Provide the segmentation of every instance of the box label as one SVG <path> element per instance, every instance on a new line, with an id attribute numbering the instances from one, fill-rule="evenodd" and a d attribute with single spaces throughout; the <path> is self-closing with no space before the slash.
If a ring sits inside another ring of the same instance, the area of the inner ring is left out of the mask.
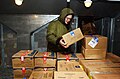
<path id="1" fill-rule="evenodd" d="M 75 36 L 74 32 L 72 30 L 70 33 L 71 36 Z"/>
<path id="2" fill-rule="evenodd" d="M 87 44 L 93 48 L 95 48 L 95 47 L 98 43 L 98 38 L 97 37 L 93 37 L 89 43 Z"/>

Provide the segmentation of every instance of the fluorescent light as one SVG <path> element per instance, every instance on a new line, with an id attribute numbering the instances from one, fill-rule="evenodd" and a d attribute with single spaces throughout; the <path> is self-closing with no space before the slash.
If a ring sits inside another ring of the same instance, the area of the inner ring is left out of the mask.
<path id="1" fill-rule="evenodd" d="M 20 5 L 22 5 L 23 1 L 24 0 L 15 0 L 15 4 Z"/>
<path id="2" fill-rule="evenodd" d="M 86 7 L 90 7 L 92 3 L 92 1 L 90 0 L 86 0 L 85 2 L 84 0 L 84 4 Z"/>

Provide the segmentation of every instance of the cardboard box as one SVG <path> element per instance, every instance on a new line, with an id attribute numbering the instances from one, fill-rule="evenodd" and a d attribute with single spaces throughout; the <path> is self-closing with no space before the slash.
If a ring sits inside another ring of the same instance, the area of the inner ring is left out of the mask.
<path id="1" fill-rule="evenodd" d="M 57 61 L 57 71 L 77 71 L 82 72 L 83 71 L 80 66 L 79 62 L 75 62 L 74 60 L 74 62 L 70 61 L 71 62 L 63 61 Z"/>
<path id="2" fill-rule="evenodd" d="M 35 56 L 35 67 L 56 67 L 56 54 L 53 52 L 38 52 Z"/>
<path id="3" fill-rule="evenodd" d="M 120 57 L 112 53 L 107 53 L 106 59 L 107 59 L 113 62 L 114 63 L 120 63 Z"/>
<path id="4" fill-rule="evenodd" d="M 71 60 L 69 61 L 74 60 L 78 60 L 78 59 L 76 55 L 76 53 L 64 54 L 60 53 L 62 52 L 57 52 L 57 60 Z"/>
<path id="5" fill-rule="evenodd" d="M 18 69 L 13 69 L 13 71 L 14 79 L 24 79 L 24 78 L 28 79 L 30 76 L 33 70 L 34 69 L 27 69 L 26 68 L 25 73 L 23 73 L 22 68 L 16 68 Z"/>
<path id="6" fill-rule="evenodd" d="M 85 72 L 74 72 L 68 71 L 70 72 L 65 71 L 67 72 L 63 71 L 58 71 L 60 72 L 56 71 L 54 73 L 54 79 L 89 79 Z"/>
<path id="7" fill-rule="evenodd" d="M 73 29 L 75 30 L 71 31 L 68 33 L 62 36 L 63 40 L 64 38 L 65 44 L 66 42 L 68 46 L 69 45 L 73 44 L 78 41 L 84 38 L 84 37 L 80 29 L 81 28 L 76 28 L 78 29 Z"/>
<path id="8" fill-rule="evenodd" d="M 33 71 L 30 77 L 28 78 L 31 79 L 53 79 L 53 71 Z"/>
<path id="9" fill-rule="evenodd" d="M 93 75 L 98 74 L 120 74 L 120 68 L 88 68 L 88 76 L 91 78 Z"/>
<path id="10" fill-rule="evenodd" d="M 99 66 L 102 62 L 103 64 L 106 63 L 104 64 L 111 63 L 109 60 L 80 60 L 79 62 L 84 71 L 87 72 L 87 68 L 88 68 L 90 64 L 90 68 L 91 67 L 97 68 L 101 66 Z"/>
<path id="11" fill-rule="evenodd" d="M 97 60 L 94 62 L 89 61 L 91 60 L 80 60 L 80 64 L 86 67 L 86 68 L 94 66 L 95 67 L 100 67 L 98 68 L 103 67 L 120 67 L 120 63 L 114 63 L 107 61 L 104 62 L 104 60 L 102 61 L 103 60 L 96 62 Z"/>
<path id="12" fill-rule="evenodd" d="M 82 52 L 86 60 L 87 59 L 105 59 L 106 57 L 106 49 L 85 49 L 82 45 Z"/>
<path id="13" fill-rule="evenodd" d="M 55 67 L 56 65 L 56 59 L 46 58 L 45 62 L 43 59 L 45 58 L 35 58 L 35 67 Z"/>
<path id="14" fill-rule="evenodd" d="M 18 52 L 12 56 L 12 64 L 13 68 L 20 68 L 24 67 L 29 68 L 34 68 L 34 62 L 35 64 L 34 59 L 34 57 L 37 52 L 36 50 L 22 50 Z"/>
<path id="15" fill-rule="evenodd" d="M 93 79 L 120 79 L 120 74 L 95 74 L 94 76 L 93 74 Z"/>
<path id="16" fill-rule="evenodd" d="M 108 61 L 102 60 L 104 61 L 100 60 L 102 61 L 98 60 L 98 63 L 96 59 L 94 63 L 94 61 L 86 60 L 80 60 L 80 63 L 83 67 L 86 73 L 87 72 L 89 71 L 87 69 L 95 67 L 93 68 L 119 68 L 120 66 L 120 64 L 118 63 L 113 63 Z"/>
<path id="17" fill-rule="evenodd" d="M 107 49 L 107 37 L 104 36 L 101 36 L 101 35 L 93 35 L 91 36 L 91 35 L 86 35 L 84 36 L 83 42 L 82 42 L 83 44 L 82 44 L 84 48 L 86 48 L 86 49 Z M 95 47 L 93 48 L 91 47 L 91 45 L 89 45 L 89 43 L 90 41 L 93 41 L 95 45 Z M 97 42 L 95 43 L 95 42 Z M 96 44 L 96 43 L 98 43 Z"/>

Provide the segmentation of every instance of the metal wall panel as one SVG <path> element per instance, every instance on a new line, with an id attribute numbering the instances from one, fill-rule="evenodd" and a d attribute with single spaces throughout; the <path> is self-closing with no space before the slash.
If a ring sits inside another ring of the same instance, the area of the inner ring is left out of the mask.
<path id="1" fill-rule="evenodd" d="M 0 16 L 0 22 L 6 25 L 10 28 L 17 32 L 17 39 L 18 37 L 17 44 L 18 50 L 24 49 L 28 49 L 32 48 L 30 46 L 30 33 L 44 25 L 49 22 L 58 17 L 58 15 L 46 15 L 32 14 L 16 14 L 12 15 L 2 14 Z"/>
<path id="2" fill-rule="evenodd" d="M 12 66 L 12 55 L 16 53 L 17 51 L 17 33 L 8 27 L 2 24 L 0 24 L 0 28 L 1 40 L 0 38 L 1 45 L 0 50 L 1 60 L 1 64 L 3 67 L 8 66 Z"/>
<path id="3" fill-rule="evenodd" d="M 113 32 L 114 36 L 112 42 L 113 40 L 113 53 L 119 56 L 120 56 L 120 14 L 118 14 L 114 19 L 114 26 L 113 30 L 114 34 Z"/>

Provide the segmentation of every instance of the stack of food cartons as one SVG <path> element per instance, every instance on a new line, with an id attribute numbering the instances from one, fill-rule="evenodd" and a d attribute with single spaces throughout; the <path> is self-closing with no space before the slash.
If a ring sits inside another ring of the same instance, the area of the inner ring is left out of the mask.
<path id="1" fill-rule="evenodd" d="M 12 56 L 12 64 L 13 68 L 14 78 L 29 78 L 30 74 L 31 75 L 33 68 L 34 70 L 34 65 L 35 61 L 34 63 L 34 57 L 37 52 L 36 50 L 22 50 L 18 52 Z"/>
<path id="2" fill-rule="evenodd" d="M 62 79 L 60 78 L 65 79 L 81 79 L 79 78 L 85 79 L 89 79 L 87 75 L 82 69 L 78 61 L 78 59 L 75 53 L 65 54 L 63 54 L 59 52 L 57 54 L 57 71 L 54 72 L 54 79 Z"/>
<path id="3" fill-rule="evenodd" d="M 82 43 L 82 52 L 86 60 L 87 59 L 105 59 L 106 55 L 107 47 L 107 37 L 99 35 L 85 35 L 83 40 Z"/>
<path id="4" fill-rule="evenodd" d="M 28 78 L 31 79 L 53 79 L 53 71 L 33 71 L 30 77 Z"/>
<path id="5" fill-rule="evenodd" d="M 42 71 L 50 71 L 48 70 L 52 71 L 56 70 L 56 53 L 54 52 L 38 52 L 35 56 L 35 70 Z"/>

